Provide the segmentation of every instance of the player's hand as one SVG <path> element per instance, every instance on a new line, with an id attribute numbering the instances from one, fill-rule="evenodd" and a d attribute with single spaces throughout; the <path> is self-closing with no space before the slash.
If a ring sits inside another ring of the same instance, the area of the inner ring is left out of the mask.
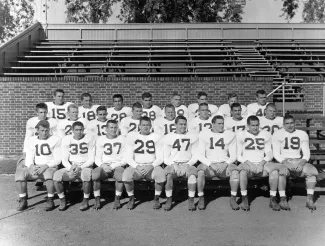
<path id="1" fill-rule="evenodd" d="M 256 173 L 258 174 L 262 173 L 264 169 L 264 165 L 266 164 L 266 161 L 264 160 L 256 166 Z"/>
<path id="2" fill-rule="evenodd" d="M 257 173 L 257 165 L 249 161 L 245 161 L 245 163 L 249 168 L 248 172 L 249 171 L 253 173 Z"/>
<path id="3" fill-rule="evenodd" d="M 46 170 L 47 169 L 49 168 L 48 165 L 42 165 L 38 166 L 38 171 L 37 169 L 38 175 L 43 174 Z"/>
<path id="4" fill-rule="evenodd" d="M 289 174 L 289 170 L 288 169 L 285 165 L 281 165 L 279 168 L 279 175 L 282 176 L 287 176 Z"/>
<path id="5" fill-rule="evenodd" d="M 180 176 L 181 170 L 180 165 L 182 164 L 180 163 L 175 163 L 174 166 L 174 171 L 177 176 Z"/>
<path id="6" fill-rule="evenodd" d="M 113 171 L 113 170 L 109 164 L 105 163 L 103 164 L 102 165 L 102 169 L 105 171 L 103 172 L 109 173 Z"/>
<path id="7" fill-rule="evenodd" d="M 74 177 L 77 177 L 80 171 L 81 171 L 81 167 L 80 167 L 76 165 L 75 164 L 72 168 L 72 172 Z"/>
<path id="8" fill-rule="evenodd" d="M 216 166 L 215 172 L 216 170 L 217 174 L 221 174 L 227 166 L 227 163 L 223 162 L 222 163 L 218 163 Z"/>

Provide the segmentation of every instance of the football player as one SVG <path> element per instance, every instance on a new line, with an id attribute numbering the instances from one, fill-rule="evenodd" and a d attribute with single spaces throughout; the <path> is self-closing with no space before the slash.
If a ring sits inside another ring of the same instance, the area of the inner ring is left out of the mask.
<path id="1" fill-rule="evenodd" d="M 318 173 L 317 169 L 312 165 L 308 163 L 310 157 L 309 138 L 306 132 L 295 129 L 295 121 L 292 115 L 286 115 L 284 118 L 284 128 L 275 132 L 272 138 L 272 144 L 274 157 L 278 162 L 283 164 L 289 171 L 285 174 L 294 177 L 304 177 L 306 181 L 307 193 L 306 207 L 311 210 L 316 210 L 313 196 L 316 183 L 316 177 Z M 286 176 L 280 175 L 279 180 L 280 207 L 285 210 L 290 210 L 285 194 L 286 186 Z"/>
<path id="2" fill-rule="evenodd" d="M 208 130 L 212 128 L 212 124 L 211 119 L 213 118 L 209 116 L 209 107 L 207 103 L 201 103 L 199 106 L 199 113 L 198 117 L 192 118 L 189 123 L 188 129 L 190 132 L 194 132 L 198 134 L 200 132 L 204 130 Z"/>
<path id="3" fill-rule="evenodd" d="M 82 189 L 84 193 L 84 197 L 80 207 L 78 208 L 82 211 L 86 210 L 90 207 L 88 202 L 90 194 L 91 186 L 91 173 L 95 158 L 95 141 L 92 136 L 88 134 L 84 134 L 84 126 L 81 122 L 77 121 L 72 124 L 72 135 L 66 135 L 62 140 L 62 160 L 63 168 L 55 172 L 53 177 L 55 188 L 60 199 L 60 203 L 59 210 L 64 211 L 67 207 L 64 191 L 63 181 L 74 181 L 80 179 L 83 183 Z"/>
<path id="4" fill-rule="evenodd" d="M 245 130 L 246 128 L 247 122 L 247 118 L 244 118 L 242 115 L 242 105 L 241 105 L 238 103 L 233 103 L 231 106 L 231 113 L 232 117 L 226 117 L 224 123 L 225 129 L 230 130 L 234 131 L 232 132 L 236 132 L 239 130 Z"/>
<path id="5" fill-rule="evenodd" d="M 239 169 L 234 163 L 237 159 L 236 134 L 230 130 L 224 130 L 224 118 L 219 115 L 213 117 L 212 122 L 213 126 L 211 130 L 199 132 L 199 146 L 198 150 L 199 156 L 198 158 L 201 163 L 197 168 L 198 172 L 197 184 L 199 200 L 198 207 L 201 210 L 205 209 L 204 191 L 205 181 L 205 177 L 210 178 L 214 177 L 223 178 L 230 178 L 231 196 L 230 201 L 230 205 L 233 210 L 238 210 L 239 207 L 236 201 L 237 192 L 239 187 Z"/>
<path id="6" fill-rule="evenodd" d="M 46 211 L 54 210 L 54 201 L 53 203 L 54 191 L 53 176 L 58 166 L 61 162 L 61 141 L 59 137 L 50 135 L 50 126 L 49 122 L 45 120 L 41 120 L 36 124 L 37 134 L 29 139 L 28 145 L 26 151 L 26 159 L 20 159 L 20 163 L 18 163 L 15 175 L 16 186 L 19 193 L 19 204 L 17 210 L 21 211 L 27 208 L 27 180 L 35 180 L 41 178 L 45 180 L 48 194 L 47 197 L 47 202 Z"/>
<path id="7" fill-rule="evenodd" d="M 177 177 L 186 177 L 188 182 L 188 209 L 193 212 L 196 208 L 194 204 L 194 197 L 196 189 L 197 177 L 197 169 L 194 165 L 197 161 L 197 155 L 194 154 L 194 150 L 197 145 L 198 139 L 198 135 L 192 132 L 187 132 L 187 119 L 183 116 L 177 116 L 175 120 L 176 126 L 176 131 L 165 135 L 164 140 L 164 163 L 167 165 L 165 169 L 166 176 L 167 180 L 165 188 L 165 191 L 167 199 L 164 209 L 167 211 L 171 210 L 172 206 L 172 201 L 173 179 Z"/>
<path id="8" fill-rule="evenodd" d="M 162 115 L 161 109 L 157 106 L 152 104 L 152 96 L 150 93 L 146 92 L 142 94 L 142 98 L 143 112 L 142 116 L 146 116 L 150 118 L 153 121 L 159 117 L 163 116 Z"/>
<path id="9" fill-rule="evenodd" d="M 48 117 L 51 118 L 57 119 L 58 122 L 67 118 L 66 113 L 67 113 L 67 109 L 70 104 L 73 104 L 70 102 L 64 102 L 64 98 L 65 94 L 63 90 L 61 89 L 56 89 L 54 92 L 54 102 L 46 102 L 48 109 Z"/>
<path id="10" fill-rule="evenodd" d="M 107 108 L 104 106 L 99 106 L 96 111 L 97 119 L 94 120 L 89 123 L 86 130 L 86 133 L 92 134 L 95 138 L 96 139 L 101 136 L 106 135 L 106 129 L 108 120 L 107 117 Z"/>
<path id="11" fill-rule="evenodd" d="M 125 136 L 130 132 L 137 131 L 135 132 L 139 131 L 139 124 L 141 116 L 143 111 L 142 111 L 143 109 L 141 104 L 137 102 L 132 105 L 132 116 L 130 116 L 123 118 L 120 124 L 120 127 L 121 135 Z"/>
<path id="12" fill-rule="evenodd" d="M 190 104 L 188 107 L 188 110 L 189 120 L 193 119 L 193 118 L 198 116 L 199 106 L 202 103 L 207 103 L 209 108 L 209 116 L 213 115 L 218 112 L 218 108 L 217 106 L 212 104 L 208 104 L 207 93 L 203 92 L 199 92 L 197 96 L 197 103 Z"/>
<path id="13" fill-rule="evenodd" d="M 171 99 L 171 104 L 175 107 L 176 115 L 177 116 L 182 115 L 188 118 L 188 110 L 186 106 L 181 104 L 181 96 L 176 92 L 174 92 Z M 163 108 L 162 112 L 162 116 L 165 117 L 165 108 Z"/>
<path id="14" fill-rule="evenodd" d="M 257 102 L 249 104 L 247 107 L 247 114 L 248 116 L 253 115 L 259 116 L 260 117 L 264 116 L 264 111 L 267 104 L 267 95 L 265 91 L 263 90 L 258 90 L 256 93 L 256 100 Z"/>
<path id="15" fill-rule="evenodd" d="M 127 117 L 132 116 L 132 110 L 130 107 L 124 106 L 124 100 L 122 95 L 120 94 L 116 94 L 114 95 L 113 96 L 113 104 L 114 106 L 110 108 L 108 108 L 108 118 L 114 120 L 118 121 L 120 123 L 123 118 Z"/>
<path id="16" fill-rule="evenodd" d="M 83 93 L 80 98 L 81 98 L 82 107 L 81 105 L 79 108 L 79 118 L 85 118 L 88 122 L 92 121 L 96 119 L 96 109 L 101 105 L 93 105 L 92 102 L 92 97 L 90 93 Z"/>
<path id="17" fill-rule="evenodd" d="M 276 116 L 276 107 L 274 103 L 268 103 L 265 109 L 265 116 L 260 117 L 260 125 L 261 129 L 265 130 L 269 132 L 273 135 L 277 130 L 283 128 L 283 117 L 280 117 Z"/>
<path id="18" fill-rule="evenodd" d="M 259 120 L 257 116 L 249 116 L 247 119 L 247 123 L 248 129 L 246 130 L 237 132 L 237 157 L 240 164 L 239 166 L 240 170 L 240 186 L 242 198 L 242 203 L 241 208 L 245 211 L 249 211 L 250 207 L 247 195 L 247 185 L 249 177 L 265 177 L 269 176 L 270 194 L 270 202 L 269 207 L 276 211 L 280 211 L 280 207 L 276 200 L 276 194 L 278 186 L 279 170 L 276 170 L 272 162 L 273 156 L 271 145 L 271 134 L 266 131 L 260 131 Z"/>
<path id="19" fill-rule="evenodd" d="M 176 116 L 175 107 L 171 104 L 167 104 L 164 108 L 164 117 L 157 118 L 153 123 L 154 132 L 155 132 L 161 135 L 165 135 L 176 130 L 175 124 L 175 120 Z"/>
<path id="20" fill-rule="evenodd" d="M 118 209 L 121 208 L 120 199 L 124 186 L 122 180 L 122 176 L 126 162 L 125 162 L 124 158 L 126 150 L 125 145 L 125 137 L 121 135 L 118 137 L 118 122 L 114 120 L 108 120 L 106 128 L 106 136 L 100 136 L 96 141 L 96 147 L 95 164 L 98 166 L 92 172 L 93 187 L 94 191 L 95 203 L 94 209 L 100 209 L 101 207 L 100 196 L 101 180 L 113 177 L 116 180 L 115 185 L 115 196 L 114 209 Z"/>
<path id="21" fill-rule="evenodd" d="M 124 172 L 122 176 L 122 179 L 125 185 L 126 190 L 129 197 L 127 208 L 131 210 L 134 208 L 134 180 L 145 179 L 155 181 L 155 192 L 153 209 L 159 209 L 161 206 L 159 199 L 166 177 L 164 171 L 161 166 L 163 162 L 163 147 L 161 139 L 161 135 L 151 132 L 151 122 L 150 118 L 145 116 L 140 118 L 140 132 L 133 132 L 127 135 L 127 144 L 126 161 L 129 166 Z"/>
<path id="22" fill-rule="evenodd" d="M 236 93 L 232 93 L 228 94 L 228 103 L 226 104 L 221 105 L 218 110 L 217 115 L 220 115 L 224 117 L 224 118 L 231 117 L 231 105 L 234 103 L 238 103 L 238 97 Z M 241 113 L 244 118 L 247 116 L 247 110 L 246 106 L 242 105 L 241 104 L 242 110 L 242 112 Z"/>

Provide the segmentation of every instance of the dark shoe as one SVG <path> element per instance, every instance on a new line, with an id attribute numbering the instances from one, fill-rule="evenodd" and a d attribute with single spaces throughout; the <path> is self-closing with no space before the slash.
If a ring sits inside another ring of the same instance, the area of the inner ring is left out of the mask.
<path id="1" fill-rule="evenodd" d="M 289 205 L 287 201 L 287 197 L 285 196 L 286 197 L 281 197 L 280 200 L 280 204 L 279 204 L 281 209 L 284 210 L 291 210 Z"/>
<path id="2" fill-rule="evenodd" d="M 121 208 L 120 200 L 120 196 L 115 196 L 114 207 L 112 208 L 117 210 Z"/>
<path id="3" fill-rule="evenodd" d="M 276 197 L 274 196 L 270 196 L 270 200 L 269 207 L 273 209 L 275 211 L 280 211 L 281 209 L 279 205 L 276 200 Z"/>
<path id="4" fill-rule="evenodd" d="M 127 209 L 132 210 L 134 209 L 134 204 L 135 200 L 134 202 L 134 196 L 130 196 L 129 199 L 129 201 L 127 205 Z"/>
<path id="5" fill-rule="evenodd" d="M 83 200 L 79 208 L 81 211 L 84 211 L 88 209 L 89 207 L 88 198 L 83 198 Z"/>
<path id="6" fill-rule="evenodd" d="M 60 198 L 60 202 L 59 211 L 63 211 L 67 209 L 67 206 L 65 197 L 61 199 Z"/>
<path id="7" fill-rule="evenodd" d="M 95 203 L 94 208 L 95 210 L 99 210 L 101 207 L 101 205 L 100 196 L 96 196 L 98 197 L 95 197 Z"/>
<path id="8" fill-rule="evenodd" d="M 306 207 L 312 211 L 316 210 L 316 207 L 314 203 L 314 199 L 313 195 L 309 194 L 308 193 L 306 203 Z"/>
<path id="9" fill-rule="evenodd" d="M 39 181 L 36 181 L 35 185 L 36 189 L 36 191 L 42 191 L 43 187 L 43 182 Z"/>
<path id="10" fill-rule="evenodd" d="M 17 211 L 22 211 L 26 209 L 28 205 L 27 204 L 27 198 L 26 196 L 24 197 L 20 197 L 18 200 L 18 204 L 19 202 L 17 209 Z"/>
<path id="11" fill-rule="evenodd" d="M 200 196 L 199 198 L 198 207 L 199 210 L 205 210 L 206 206 L 205 205 L 205 201 L 204 196 Z"/>
<path id="12" fill-rule="evenodd" d="M 55 208 L 54 203 L 54 198 L 52 197 L 47 197 L 47 206 L 45 208 L 46 211 L 50 211 L 54 209 Z"/>
<path id="13" fill-rule="evenodd" d="M 246 196 L 242 196 L 242 202 L 241 206 L 242 210 L 247 211 L 251 210 L 250 209 L 249 202 L 248 201 L 248 197 Z"/>
<path id="14" fill-rule="evenodd" d="M 239 205 L 238 205 L 236 200 L 236 196 L 232 196 L 231 194 L 230 201 L 230 205 L 233 210 L 239 210 L 240 209 Z"/>
<path id="15" fill-rule="evenodd" d="M 157 210 L 155 209 L 160 209 L 161 207 L 161 205 L 159 201 L 159 196 L 157 195 L 156 194 L 154 198 L 154 202 L 153 209 Z"/>
<path id="16" fill-rule="evenodd" d="M 166 211 L 170 211 L 172 207 L 172 197 L 167 197 L 167 200 L 165 204 L 164 209 Z"/>
<path id="17" fill-rule="evenodd" d="M 194 197 L 189 197 L 188 200 L 188 207 L 189 211 L 195 211 L 196 209 L 194 202 Z"/>

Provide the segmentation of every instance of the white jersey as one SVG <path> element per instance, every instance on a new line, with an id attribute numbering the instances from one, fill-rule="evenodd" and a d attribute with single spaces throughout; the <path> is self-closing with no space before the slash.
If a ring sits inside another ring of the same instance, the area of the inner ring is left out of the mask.
<path id="1" fill-rule="evenodd" d="M 88 122 L 92 121 L 96 119 L 96 117 L 97 111 L 96 113 L 97 108 L 101 105 L 92 105 L 91 108 L 85 108 L 84 106 L 80 106 L 78 109 L 79 116 L 77 117 L 81 118 L 85 118 Z"/>
<path id="2" fill-rule="evenodd" d="M 128 133 L 133 132 L 138 132 L 139 130 L 139 126 L 140 120 L 133 119 L 132 117 L 125 117 L 127 118 L 123 118 L 120 124 L 120 127 L 121 135 L 126 136 Z"/>
<path id="3" fill-rule="evenodd" d="M 224 118 L 229 117 L 231 117 L 231 108 L 229 104 L 224 104 L 220 106 L 218 111 L 216 115 L 220 115 L 224 117 Z M 241 113 L 242 117 L 246 117 L 247 115 L 247 110 L 246 106 L 242 105 L 241 106 L 242 111 Z"/>
<path id="4" fill-rule="evenodd" d="M 146 116 L 150 118 L 153 121 L 158 118 L 162 116 L 162 114 L 161 110 L 158 106 L 154 105 L 152 105 L 151 108 L 147 109 L 143 108 L 143 111 L 142 116 Z"/>
<path id="5" fill-rule="evenodd" d="M 248 161 L 254 163 L 261 163 L 264 159 L 267 163 L 273 159 L 273 155 L 271 145 L 271 135 L 269 132 L 262 130 L 256 135 L 252 134 L 246 130 L 244 131 L 237 131 L 237 153 L 238 161 L 242 163 Z"/>
<path id="6" fill-rule="evenodd" d="M 217 163 L 226 162 L 227 164 L 231 164 L 235 162 L 237 158 L 237 149 L 236 136 L 234 132 L 227 130 L 221 133 L 216 133 L 211 131 L 200 132 L 199 137 L 199 150 L 198 148 L 199 158 L 200 162 L 208 166 L 213 163 Z"/>
<path id="7" fill-rule="evenodd" d="M 256 102 L 254 103 L 252 103 L 247 106 L 247 116 L 255 115 L 256 116 L 260 117 L 264 116 L 264 112 L 267 105 L 268 104 L 262 105 L 261 105 Z"/>
<path id="8" fill-rule="evenodd" d="M 128 134 L 126 143 L 127 147 L 126 161 L 130 166 L 135 167 L 138 165 L 150 165 L 157 166 L 163 164 L 163 153 L 162 136 L 156 133 L 151 133 L 148 135 L 143 135 L 138 132 L 133 132 Z"/>
<path id="9" fill-rule="evenodd" d="M 188 106 L 188 114 L 190 119 L 191 119 L 198 116 L 199 106 L 199 104 L 197 103 L 193 103 Z M 217 113 L 218 109 L 218 107 L 217 106 L 212 104 L 208 104 L 209 114 L 209 116 L 211 116 Z"/>
<path id="10" fill-rule="evenodd" d="M 179 116 L 183 116 L 187 118 L 187 120 L 189 116 L 188 115 L 188 108 L 184 105 L 180 105 L 179 107 L 175 107 L 176 117 Z M 162 116 L 165 117 L 166 117 L 165 112 L 165 106 L 162 110 Z"/>
<path id="11" fill-rule="evenodd" d="M 286 159 L 291 158 L 300 158 L 304 159 L 308 161 L 310 157 L 309 138 L 306 132 L 297 129 L 292 133 L 287 132 L 284 128 L 276 131 L 272 138 L 272 145 L 273 149 L 274 157 L 279 163 Z M 301 154 L 302 151 L 302 156 Z"/>
<path id="12" fill-rule="evenodd" d="M 164 140 L 164 162 L 166 165 L 170 165 L 181 162 L 188 163 L 189 165 L 193 165 L 198 161 L 197 156 L 195 153 L 195 148 L 198 144 L 198 134 L 196 134 L 191 132 L 187 132 L 184 134 L 170 133 L 165 136 L 163 142 Z"/>
<path id="13" fill-rule="evenodd" d="M 231 131 L 236 132 L 240 130 L 245 130 L 247 125 L 247 118 L 241 118 L 243 119 L 238 121 L 233 119 L 233 117 L 226 117 L 224 121 L 224 128 L 227 130 L 233 130 Z"/>
<path id="14" fill-rule="evenodd" d="M 170 121 L 165 118 L 161 117 L 157 119 L 153 122 L 153 128 L 155 133 L 157 133 L 161 135 L 165 135 L 169 133 L 174 132 L 176 129 L 175 119 Z"/>
<path id="15" fill-rule="evenodd" d="M 269 132 L 273 135 L 276 131 L 282 128 L 283 128 L 283 117 L 277 117 L 272 120 L 268 119 L 264 116 L 262 117 L 260 117 L 260 128 Z"/>
<path id="16" fill-rule="evenodd" d="M 204 120 L 199 117 L 194 117 L 189 123 L 188 128 L 189 132 L 193 132 L 198 133 L 202 131 L 211 129 L 212 127 L 212 117 L 210 117 L 206 120 Z"/>
<path id="17" fill-rule="evenodd" d="M 37 137 L 39 136 L 34 136 L 29 139 L 27 148 L 26 153 L 26 158 L 25 165 L 28 167 L 34 164 L 39 165 L 47 165 L 50 167 L 54 167 L 58 166 L 61 162 L 61 140 L 59 137 L 55 136 L 51 136 L 47 139 L 45 140 L 41 140 Z"/>
<path id="18" fill-rule="evenodd" d="M 132 115 L 132 109 L 129 107 L 124 106 L 121 110 L 117 111 L 114 107 L 108 108 L 108 119 L 115 120 L 118 122 L 121 122 L 122 119 L 126 117 L 131 117 Z"/>
<path id="19" fill-rule="evenodd" d="M 99 136 L 103 136 L 106 135 L 107 121 L 109 120 L 107 120 L 103 122 L 97 119 L 92 121 L 87 125 L 86 133 L 91 134 L 96 140 Z"/>
<path id="20" fill-rule="evenodd" d="M 62 140 L 62 163 L 64 167 L 68 170 L 70 170 L 71 165 L 77 165 L 81 167 L 82 168 L 86 167 L 90 167 L 94 163 L 95 157 L 95 141 L 91 135 L 86 134 L 84 137 L 79 140 L 74 139 L 73 135 L 69 135 L 64 137 Z"/>
<path id="21" fill-rule="evenodd" d="M 84 129 L 87 129 L 88 123 L 88 121 L 87 120 L 83 118 L 79 118 L 78 120 L 73 120 L 65 119 L 59 122 L 57 128 L 57 130 L 58 136 L 62 138 L 67 135 L 71 135 L 72 133 L 72 125 L 73 123 L 78 121 L 84 124 Z"/>
<path id="22" fill-rule="evenodd" d="M 105 163 L 109 165 L 114 169 L 119 166 L 122 166 L 126 164 L 124 157 L 126 153 L 125 137 L 121 136 L 121 135 L 113 139 L 110 139 L 105 136 L 100 136 L 96 141 L 96 148 L 95 163 L 98 167 Z"/>
<path id="23" fill-rule="evenodd" d="M 54 102 L 45 102 L 48 108 L 48 113 L 47 117 L 56 119 L 59 121 L 63 120 L 67 118 L 67 109 L 70 104 L 74 104 L 70 102 L 65 102 L 64 104 L 60 105 L 55 105 Z"/>
<path id="24" fill-rule="evenodd" d="M 37 129 L 35 128 L 37 124 L 38 124 L 40 120 L 39 121 L 38 117 L 33 117 L 29 119 L 26 124 L 26 130 L 24 143 L 23 152 L 26 152 L 27 148 L 27 147 L 29 144 L 29 139 L 34 136 L 36 135 L 37 137 Z M 49 122 L 50 126 L 50 135 L 57 135 L 57 122 L 55 119 L 51 118 L 49 118 L 45 119 Z"/>

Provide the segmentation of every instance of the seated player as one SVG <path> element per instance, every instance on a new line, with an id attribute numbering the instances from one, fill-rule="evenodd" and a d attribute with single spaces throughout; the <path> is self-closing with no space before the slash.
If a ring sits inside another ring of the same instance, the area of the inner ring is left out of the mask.
<path id="1" fill-rule="evenodd" d="M 256 100 L 257 102 L 247 105 L 247 114 L 248 116 L 253 115 L 260 117 L 264 116 L 264 111 L 266 107 L 267 103 L 267 95 L 265 91 L 263 90 L 258 90 L 256 93 Z"/>
<path id="2" fill-rule="evenodd" d="M 269 132 L 273 135 L 277 130 L 283 128 L 283 117 L 280 117 L 276 116 L 276 107 L 274 103 L 269 103 L 265 108 L 265 116 L 260 117 L 260 125 L 261 129 L 265 130 Z"/>
<path id="3" fill-rule="evenodd" d="M 50 118 L 53 118 L 57 120 L 59 122 L 67 118 L 66 113 L 67 113 L 67 109 L 70 104 L 73 104 L 70 102 L 64 102 L 64 98 L 65 94 L 63 90 L 61 89 L 56 89 L 54 92 L 54 102 L 46 102 L 46 104 L 48 108 L 48 115 L 46 115 Z"/>
<path id="4" fill-rule="evenodd" d="M 118 121 L 120 123 L 123 118 L 127 117 L 132 116 L 132 110 L 130 107 L 124 106 L 124 100 L 122 95 L 120 94 L 116 94 L 114 95 L 113 96 L 113 104 L 114 106 L 110 108 L 108 108 L 108 119 L 110 119 Z"/>
<path id="5" fill-rule="evenodd" d="M 122 176 L 122 179 L 125 185 L 126 190 L 129 197 L 127 208 L 131 210 L 134 208 L 134 180 L 145 179 L 155 181 L 155 192 L 153 209 L 159 209 L 161 206 L 159 199 L 166 177 L 164 171 L 161 166 L 163 162 L 163 147 L 160 134 L 155 133 L 151 133 L 151 121 L 149 117 L 141 117 L 140 122 L 140 132 L 133 132 L 127 135 L 127 142 L 126 161 L 129 166 L 124 172 Z"/>
<path id="6" fill-rule="evenodd" d="M 199 106 L 199 113 L 198 117 L 193 118 L 190 120 L 188 128 L 189 132 L 193 132 L 198 134 L 200 132 L 204 130 L 208 130 L 212 128 L 212 121 L 211 123 L 212 117 L 209 116 L 209 108 L 207 103 L 201 103 Z"/>
<path id="7" fill-rule="evenodd" d="M 96 110 L 97 119 L 94 120 L 90 122 L 89 123 L 85 132 L 91 134 L 96 139 L 101 136 L 107 135 L 106 134 L 106 129 L 108 120 L 107 117 L 107 108 L 104 106 L 98 106 Z"/>
<path id="8" fill-rule="evenodd" d="M 161 109 L 157 106 L 152 104 L 152 97 L 151 93 L 146 92 L 142 94 L 142 98 L 143 112 L 142 116 L 146 116 L 148 117 L 153 121 L 158 118 L 162 116 L 162 114 Z"/>
<path id="9" fill-rule="evenodd" d="M 194 149 L 196 145 L 197 147 L 198 135 L 191 132 L 187 132 L 187 119 L 183 116 L 177 116 L 175 120 L 176 126 L 176 131 L 165 135 L 164 140 L 164 162 L 167 166 L 166 165 L 165 171 L 167 180 L 165 188 L 165 191 L 167 199 L 164 209 L 167 211 L 171 210 L 172 206 L 173 179 L 177 177 L 186 177 L 188 181 L 188 192 L 189 196 L 188 201 L 188 209 L 193 212 L 196 208 L 194 204 L 194 198 L 196 189 L 197 177 L 197 169 L 194 165 L 197 161 L 197 157 L 194 153 L 195 149 Z"/>
<path id="10" fill-rule="evenodd" d="M 290 175 L 292 177 L 302 177 L 306 179 L 307 194 L 306 207 L 311 210 L 316 210 L 316 207 L 314 203 L 314 198 L 313 196 L 316 183 L 316 177 L 318 173 L 317 169 L 312 165 L 307 162 L 310 158 L 309 138 L 306 132 L 299 130 L 295 129 L 295 121 L 292 115 L 286 115 L 284 118 L 284 128 L 279 130 L 275 132 L 272 138 L 272 142 L 274 158 L 280 163 L 284 164 L 287 167 L 288 171 L 287 175 Z M 285 193 L 286 187 L 286 177 L 281 175 L 280 174 L 279 181 L 279 192 L 281 201 L 280 203 L 280 207 L 285 210 L 290 210 L 286 197 Z"/>
<path id="11" fill-rule="evenodd" d="M 153 123 L 154 132 L 155 132 L 161 135 L 165 135 L 176 130 L 175 124 L 175 120 L 176 116 L 175 107 L 171 104 L 167 104 L 164 108 L 164 117 L 157 118 Z"/>
<path id="12" fill-rule="evenodd" d="M 213 126 L 211 130 L 200 132 L 199 137 L 199 147 L 198 151 L 199 155 L 198 159 L 202 163 L 197 167 L 198 173 L 197 184 L 199 200 L 198 207 L 201 210 L 205 209 L 204 193 L 205 179 L 206 177 L 211 178 L 215 177 L 222 178 L 226 178 L 230 177 L 231 196 L 230 201 L 230 205 L 233 210 L 238 210 L 239 207 L 236 201 L 237 192 L 239 187 L 239 173 L 237 165 L 234 164 L 237 158 L 236 136 L 235 133 L 229 130 L 224 130 L 224 118 L 218 115 L 213 117 L 212 122 Z"/>
<path id="13" fill-rule="evenodd" d="M 143 112 L 143 109 L 141 104 L 137 102 L 132 105 L 132 116 L 130 116 L 126 117 L 121 120 L 120 127 L 121 135 L 125 136 L 129 133 L 134 131 L 137 132 L 139 131 L 139 124 L 141 116 Z"/>
<path id="14" fill-rule="evenodd" d="M 46 211 L 54 210 L 54 201 L 53 203 L 54 191 L 53 176 L 58 166 L 61 162 L 61 141 L 59 137 L 50 135 L 50 126 L 49 122 L 45 120 L 40 120 L 36 126 L 37 134 L 29 139 L 28 145 L 26 151 L 26 159 L 21 159 L 17 166 L 17 169 L 15 175 L 16 186 L 19 193 L 19 205 L 17 210 L 21 211 L 27 208 L 27 180 L 35 180 L 40 178 L 45 180 L 48 194 L 47 197 L 47 202 Z"/>
<path id="15" fill-rule="evenodd" d="M 274 165 L 271 161 L 273 157 L 271 145 L 271 136 L 269 132 L 265 131 L 260 131 L 259 120 L 257 116 L 248 116 L 247 121 L 248 129 L 246 130 L 237 132 L 237 149 L 238 153 L 237 156 L 238 160 L 241 164 L 239 165 L 240 171 L 240 186 L 242 198 L 242 203 L 241 208 L 245 211 L 249 211 L 250 207 L 247 195 L 247 188 L 248 178 L 253 177 L 265 177 L 269 176 L 270 194 L 270 202 L 269 207 L 278 212 L 280 209 L 279 205 L 276 200 L 276 194 L 278 186 L 279 170 L 275 169 Z"/>
<path id="16" fill-rule="evenodd" d="M 26 132 L 25 136 L 23 152 L 26 153 L 27 147 L 28 147 L 30 138 L 36 135 L 37 135 L 36 125 L 42 120 L 46 120 L 48 121 L 50 125 L 50 129 L 49 134 L 52 135 L 56 135 L 57 127 L 57 122 L 55 119 L 47 117 L 48 110 L 47 109 L 47 105 L 44 103 L 40 103 L 36 105 L 36 112 L 37 116 L 35 117 L 30 118 L 27 122 L 26 127 Z"/>
<path id="17" fill-rule="evenodd" d="M 225 129 L 230 130 L 234 131 L 232 132 L 236 132 L 239 130 L 245 130 L 246 128 L 247 122 L 247 118 L 244 118 L 242 115 L 242 105 L 241 105 L 238 103 L 233 103 L 231 106 L 231 111 L 232 117 L 226 117 L 224 121 L 224 125 Z"/>
<path id="18" fill-rule="evenodd" d="M 96 147 L 95 164 L 98 166 L 92 172 L 93 187 L 95 200 L 95 204 L 94 209 L 100 209 L 101 207 L 100 196 L 101 180 L 113 177 L 116 180 L 115 185 L 115 200 L 114 209 L 118 209 L 121 208 L 120 199 L 124 186 L 122 180 L 122 175 L 124 171 L 124 167 L 123 167 L 126 163 L 123 157 L 125 156 L 125 137 L 116 135 L 118 134 L 118 122 L 114 120 L 108 120 L 106 130 L 106 136 L 100 136 L 96 141 Z"/>
<path id="19" fill-rule="evenodd" d="M 193 119 L 193 118 L 198 116 L 199 106 L 199 105 L 203 103 L 207 103 L 209 108 L 209 116 L 211 116 L 218 112 L 218 108 L 217 106 L 212 104 L 208 104 L 207 93 L 203 92 L 199 92 L 197 96 L 197 103 L 190 104 L 188 107 L 188 118 L 189 120 Z"/>
<path id="20" fill-rule="evenodd" d="M 186 106 L 181 103 L 181 96 L 176 92 L 174 92 L 171 99 L 171 103 L 175 108 L 176 116 L 182 115 L 188 118 L 188 110 Z M 163 108 L 162 112 L 162 116 L 165 117 L 165 108 Z"/>
<path id="21" fill-rule="evenodd" d="M 82 211 L 87 210 L 89 207 L 88 201 L 89 199 L 91 187 L 91 173 L 95 158 L 95 142 L 92 136 L 84 134 L 84 126 L 81 122 L 77 121 L 72 124 L 72 135 L 65 136 L 62 140 L 62 160 L 63 168 L 55 172 L 53 177 L 55 188 L 60 199 L 60 203 L 59 210 L 64 211 L 67 207 L 64 191 L 63 181 L 74 181 L 80 178 L 83 183 L 82 189 L 84 193 L 84 197 L 81 205 L 79 209 Z"/>
<path id="22" fill-rule="evenodd" d="M 236 93 L 232 93 L 228 94 L 228 103 L 220 106 L 218 111 L 216 115 L 220 115 L 224 117 L 225 119 L 232 116 L 231 113 L 231 105 L 234 103 L 238 103 L 238 97 Z M 245 106 L 241 104 L 242 111 L 241 112 L 243 118 L 245 118 L 247 115 L 247 110 L 246 106 Z"/>
<path id="23" fill-rule="evenodd" d="M 86 129 L 88 125 L 88 121 L 84 118 L 79 118 L 78 115 L 78 109 L 77 105 L 73 104 L 72 104 L 68 106 L 67 114 L 68 118 L 66 119 L 61 120 L 58 124 L 57 128 L 57 132 L 58 136 L 62 138 L 66 136 L 67 135 L 71 135 L 72 133 L 72 125 L 73 123 L 78 121 L 82 123 Z"/>
<path id="24" fill-rule="evenodd" d="M 101 105 L 93 105 L 92 102 L 92 97 L 90 93 L 83 93 L 80 98 L 81 98 L 82 107 L 81 105 L 78 109 L 79 113 L 79 118 L 85 118 L 88 122 L 92 121 L 96 119 L 96 109 Z"/>

